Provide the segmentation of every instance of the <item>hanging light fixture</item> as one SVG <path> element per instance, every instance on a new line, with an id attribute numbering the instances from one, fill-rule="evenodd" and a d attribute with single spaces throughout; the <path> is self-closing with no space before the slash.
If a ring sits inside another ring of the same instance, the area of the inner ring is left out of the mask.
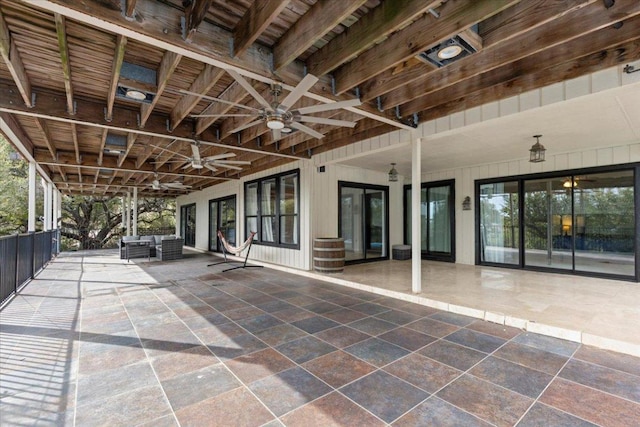
<path id="1" fill-rule="evenodd" d="M 389 182 L 397 182 L 398 180 L 398 173 L 396 169 L 395 168 L 396 163 L 391 163 L 392 168 L 391 169 L 388 174 L 389 178 Z"/>
<path id="2" fill-rule="evenodd" d="M 530 152 L 530 162 L 535 163 L 541 162 L 545 161 L 545 154 L 546 150 L 544 146 L 540 144 L 539 139 L 542 135 L 535 135 L 532 137 L 536 138 L 536 143 L 531 147 Z"/>

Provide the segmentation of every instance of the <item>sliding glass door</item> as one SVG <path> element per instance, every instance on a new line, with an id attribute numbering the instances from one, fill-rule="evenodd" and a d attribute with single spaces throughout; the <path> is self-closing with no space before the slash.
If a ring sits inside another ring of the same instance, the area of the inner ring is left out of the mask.
<path id="1" fill-rule="evenodd" d="M 196 204 L 188 204 L 190 205 L 181 206 L 181 223 L 180 225 L 181 235 L 184 239 L 184 244 L 187 246 L 195 247 L 196 225 Z"/>
<path id="2" fill-rule="evenodd" d="M 592 172 L 588 170 L 560 175 L 516 179 L 499 182 L 478 183 L 478 263 L 489 265 L 507 265 L 535 269 L 546 269 L 604 276 L 616 276 L 636 278 L 636 220 L 635 169 L 608 170 L 599 169 Z"/>
<path id="3" fill-rule="evenodd" d="M 223 234 L 228 242 L 232 245 L 236 245 L 236 195 L 209 201 L 209 250 L 218 252 L 222 251 L 220 242 L 216 235 L 219 229 Z"/>
<path id="4" fill-rule="evenodd" d="M 350 262 L 361 262 L 388 258 L 388 187 L 376 186 L 353 183 L 339 182 L 339 193 L 340 201 L 339 224 L 340 236 L 345 240 L 345 261 Z"/>
<path id="5" fill-rule="evenodd" d="M 421 249 L 423 258 L 454 262 L 455 258 L 454 248 L 455 244 L 455 237 L 454 180 L 439 182 L 423 183 L 421 190 Z M 405 186 L 405 242 L 411 245 L 411 186 Z"/>

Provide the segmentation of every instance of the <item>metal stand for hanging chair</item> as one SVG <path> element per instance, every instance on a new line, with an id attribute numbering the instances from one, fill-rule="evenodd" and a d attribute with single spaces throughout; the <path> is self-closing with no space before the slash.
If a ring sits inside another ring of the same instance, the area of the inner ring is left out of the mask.
<path id="1" fill-rule="evenodd" d="M 240 246 L 236 248 L 228 243 L 220 230 L 218 230 L 217 235 L 220 240 L 224 257 L 224 261 L 208 264 L 207 267 L 223 264 L 241 263 L 241 265 L 221 270 L 225 272 L 237 269 L 246 268 L 264 268 L 260 265 L 247 265 L 248 258 L 254 237 L 257 232 L 250 232 L 249 238 Z M 229 260 L 227 257 L 227 253 L 238 256 L 246 247 L 247 251 L 244 261 Z"/>

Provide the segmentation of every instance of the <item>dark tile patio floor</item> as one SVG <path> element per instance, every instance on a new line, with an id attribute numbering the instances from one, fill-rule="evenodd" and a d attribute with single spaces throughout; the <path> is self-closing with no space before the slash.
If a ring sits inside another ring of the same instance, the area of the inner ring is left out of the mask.
<path id="1" fill-rule="evenodd" d="M 220 273 L 222 266 L 207 268 L 207 255 L 192 255 L 181 261 L 122 263 L 113 252 L 62 253 L 0 313 L 0 416 L 2 426 L 53 425 L 102 426 L 261 426 L 376 426 L 381 425 L 416 426 L 636 426 L 640 425 L 640 359 L 479 320 L 267 268 Z"/>

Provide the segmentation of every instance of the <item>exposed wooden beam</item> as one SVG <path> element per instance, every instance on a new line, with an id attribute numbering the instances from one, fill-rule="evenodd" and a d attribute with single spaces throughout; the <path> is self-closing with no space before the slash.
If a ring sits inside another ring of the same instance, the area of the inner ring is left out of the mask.
<path id="1" fill-rule="evenodd" d="M 218 98 L 228 102 L 240 103 L 250 95 L 238 84 L 234 81 L 222 94 L 218 96 Z M 231 105 L 226 103 L 214 101 L 202 111 L 202 114 L 217 115 L 225 114 L 234 107 Z M 196 128 L 195 132 L 198 136 L 219 118 L 214 117 L 202 117 L 196 119 Z"/>
<path id="2" fill-rule="evenodd" d="M 119 156 L 118 162 L 118 166 L 121 166 L 124 162 L 128 155 L 136 140 L 138 136 L 137 134 L 129 133 L 127 136 L 127 144 L 125 152 Z"/>
<path id="3" fill-rule="evenodd" d="M 22 145 L 27 152 L 32 156 L 35 150 L 33 143 L 30 138 L 26 133 L 23 128 L 13 115 L 6 112 L 0 112 L 0 118 L 10 130 L 15 135 Z"/>
<path id="4" fill-rule="evenodd" d="M 106 117 L 109 122 L 113 117 L 113 111 L 117 87 L 127 42 L 127 38 L 120 34 L 116 35 L 116 44 L 113 63 L 112 66 L 112 71 L 110 83 L 110 88 L 108 93 Z"/>
<path id="5" fill-rule="evenodd" d="M 521 2 L 489 18 L 482 22 L 493 21 L 488 37 L 482 31 L 483 45 L 484 50 L 497 46 L 541 26 L 541 23 L 547 23 L 577 9 L 581 8 L 596 0 L 572 0 L 560 2 L 545 0 L 530 0 L 525 2 Z M 394 68 L 379 74 L 359 86 L 362 100 L 367 102 L 423 77 L 435 69 L 430 65 L 407 67 L 399 72 Z M 524 40 L 523 46 L 531 48 L 538 45 Z M 446 68 L 457 67 L 458 63 L 451 64 Z M 432 75 L 432 78 L 438 79 L 438 76 Z"/>
<path id="6" fill-rule="evenodd" d="M 138 0 L 126 0 L 125 17 L 126 17 L 133 20 L 135 12 L 135 8 L 137 1 Z"/>
<path id="7" fill-rule="evenodd" d="M 219 79 L 225 75 L 225 71 L 221 69 L 218 69 L 210 65 L 205 65 L 204 69 L 190 86 L 189 91 L 195 93 L 200 93 L 204 95 L 216 84 Z M 170 121 L 172 129 L 176 127 L 191 111 L 198 103 L 202 98 L 202 96 L 190 95 L 184 95 L 178 102 L 170 113 Z"/>
<path id="8" fill-rule="evenodd" d="M 66 28 L 66 22 L 65 17 L 55 12 L 54 17 L 56 26 L 56 30 L 58 41 L 58 45 L 60 56 L 67 100 L 67 108 L 70 114 L 74 114 L 73 93 L 71 74 L 71 69 L 67 39 Z"/>
<path id="9" fill-rule="evenodd" d="M 431 14 L 426 14 L 421 18 L 391 36 L 383 42 L 364 52 L 356 58 L 335 71 L 336 89 L 339 94 L 353 88 L 359 84 L 388 69 L 450 38 L 477 23 L 517 3 L 519 0 L 461 0 L 454 2 L 447 2 L 439 10 L 440 17 L 436 18 Z"/>
<path id="10" fill-rule="evenodd" d="M 430 8 L 437 7 L 443 0 L 430 1 L 420 0 L 387 0 L 357 21 L 345 32 L 341 33 L 312 55 L 306 61 L 309 72 L 317 76 L 325 74 L 333 70 L 343 63 L 349 61 L 374 44 L 382 40 L 402 26 L 424 13 Z"/>
<path id="11" fill-rule="evenodd" d="M 180 12 L 166 3 L 153 0 L 138 0 L 136 6 L 139 18 L 129 21 L 124 18 L 120 9 L 110 7 L 105 2 L 78 0 L 21 0 L 28 5 L 54 13 L 60 13 L 71 19 L 111 33 L 120 34 L 163 50 L 168 50 L 189 58 L 221 68 L 233 69 L 246 77 L 267 83 L 273 82 L 272 53 L 267 47 L 254 44 L 239 58 L 229 56 L 228 40 L 233 36 L 229 31 L 205 21 L 200 26 L 190 42 L 183 40 L 175 31 L 168 31 L 166 22 L 180 22 Z M 306 94 L 312 99 L 322 102 L 329 102 L 351 98 L 349 96 L 338 96 L 332 95 L 330 78 L 320 76 L 322 81 Z M 278 73 L 284 84 L 285 90 L 291 90 L 304 76 L 304 64 L 296 60 Z M 395 119 L 395 115 L 364 106 L 348 109 L 357 113 L 403 129 L 411 129 L 411 127 Z"/>
<path id="12" fill-rule="evenodd" d="M 98 165 L 102 165 L 103 163 L 104 151 L 105 148 L 106 140 L 108 133 L 108 128 L 103 128 L 101 136 L 100 144 L 98 154 Z"/>
<path id="13" fill-rule="evenodd" d="M 185 121 L 171 131 L 167 129 L 167 115 L 152 114 L 147 122 L 145 129 L 137 128 L 137 111 L 118 107 L 114 107 L 113 121 L 107 121 L 104 116 L 104 104 L 83 99 L 76 99 L 77 111 L 75 116 L 70 116 L 66 110 L 64 93 L 50 91 L 37 93 L 38 103 L 32 108 L 26 107 L 21 101 L 20 95 L 16 93 L 14 86 L 5 80 L 0 80 L 0 111 L 25 116 L 35 117 L 67 123 L 72 123 L 89 127 L 111 130 L 117 133 L 132 133 L 163 138 L 175 139 L 187 142 L 193 142 L 193 120 Z M 235 143 L 219 143 L 214 132 L 206 131 L 200 135 L 199 140 L 205 145 L 216 146 L 236 151 L 253 152 L 264 155 L 283 157 L 304 158 L 304 156 L 292 156 L 283 153 L 279 153 L 271 147 L 259 147 L 255 144 L 250 143 L 239 146 Z"/>
<path id="14" fill-rule="evenodd" d="M 233 56 L 241 56 L 255 41 L 273 21 L 285 8 L 289 4 L 290 0 L 271 0 L 269 1 L 255 1 L 246 11 L 236 26 L 233 35 Z"/>
<path id="15" fill-rule="evenodd" d="M 191 40 L 194 34 L 204 19 L 211 5 L 212 0 L 187 0 L 188 5 L 185 10 L 185 22 L 186 28 L 184 29 L 185 33 L 184 35 L 186 40 Z"/>
<path id="16" fill-rule="evenodd" d="M 50 153 L 53 160 L 55 160 L 57 156 L 57 151 L 54 143 L 52 139 L 50 131 L 47 124 L 45 120 L 41 118 L 36 118 L 36 124 L 42 134 L 42 138 L 46 145 L 46 146 Z"/>
<path id="17" fill-rule="evenodd" d="M 274 66 L 275 70 L 280 70 L 289 64 L 316 42 L 320 38 L 332 30 L 366 2 L 366 0 L 351 0 L 347 1 L 319 0 L 281 37 L 274 48 Z"/>
<path id="18" fill-rule="evenodd" d="M 11 38 L 10 31 L 0 9 L 0 53 L 20 93 L 25 104 L 29 107 L 33 106 L 31 95 L 31 84 L 16 46 Z"/>
<path id="19" fill-rule="evenodd" d="M 140 113 L 140 127 L 144 128 L 146 122 L 165 89 L 168 82 L 180 61 L 183 56 L 167 50 L 163 56 L 161 63 L 157 72 L 157 87 L 155 96 L 151 103 L 142 103 Z"/>
<path id="20" fill-rule="evenodd" d="M 71 134 L 75 151 L 76 161 L 77 164 L 81 164 L 82 162 L 81 154 L 80 153 L 78 137 L 77 128 L 75 123 L 70 123 L 71 129 Z"/>
<path id="21" fill-rule="evenodd" d="M 447 86 L 407 103 L 402 105 L 402 110 L 409 114 L 416 113 L 433 108 L 452 99 L 459 99 L 485 89 L 502 85 L 509 86 L 511 81 L 523 75 L 534 75 L 569 61 L 600 52 L 605 52 L 615 46 L 626 44 L 639 38 L 640 34 L 637 30 L 640 26 L 640 15 L 626 21 L 620 29 L 606 27 L 595 33 L 579 39 L 575 39 L 559 46 L 555 46 L 527 57 L 465 80 L 455 85 Z M 519 70 L 518 74 L 512 71 Z"/>
<path id="22" fill-rule="evenodd" d="M 537 74 L 520 76 L 506 84 L 488 87 L 458 99 L 451 99 L 445 103 L 420 113 L 420 121 L 432 120 L 501 99 L 507 98 L 539 88 L 578 77 L 593 72 L 625 63 L 631 58 L 640 58 L 640 40 L 637 39 L 631 42 L 616 46 L 606 51 L 600 51 L 580 58 L 547 68 Z"/>
<path id="23" fill-rule="evenodd" d="M 640 3 L 632 0 L 621 0 L 616 3 L 615 10 L 608 10 L 599 2 L 563 15 L 546 26 L 536 28 L 531 31 L 523 33 L 492 48 L 487 48 L 482 51 L 443 68 L 422 76 L 411 83 L 405 85 L 383 96 L 382 101 L 385 108 L 391 108 L 411 100 L 488 71 L 503 66 L 510 66 L 516 61 L 549 48 L 562 45 L 592 32 L 608 27 L 624 18 L 628 19 L 640 14 Z M 585 37 L 585 43 L 590 44 L 589 39 Z M 411 113 L 403 108 L 403 113 Z M 529 40 L 536 40 L 536 43 L 530 43 Z M 418 95 L 412 91 L 419 91 Z M 626 30 L 623 26 L 620 31 Z M 571 56 L 571 51 L 566 53 Z"/>
<path id="24" fill-rule="evenodd" d="M 135 164 L 137 168 L 141 167 L 147 160 L 151 156 L 154 151 L 153 145 L 161 145 L 164 138 L 152 137 L 148 143 L 144 145 L 144 152 L 140 155 L 138 157 Z"/>

